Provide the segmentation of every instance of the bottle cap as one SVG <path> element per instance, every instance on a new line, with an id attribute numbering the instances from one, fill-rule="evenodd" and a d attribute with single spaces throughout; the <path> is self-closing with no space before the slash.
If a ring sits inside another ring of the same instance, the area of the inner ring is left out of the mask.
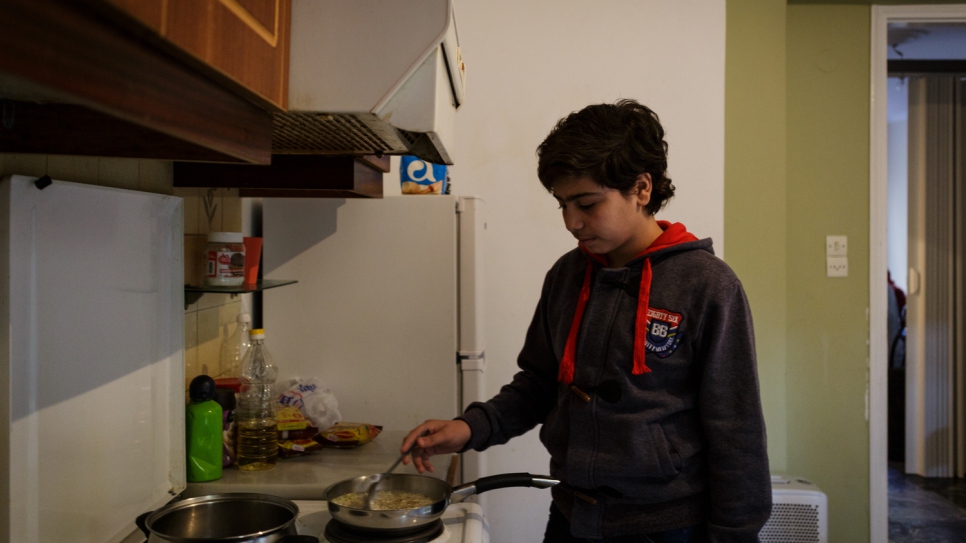
<path id="1" fill-rule="evenodd" d="M 207 375 L 199 375 L 190 381 L 189 390 L 189 398 L 193 401 L 205 401 L 213 399 L 215 396 L 216 385 L 214 379 Z"/>
<path id="2" fill-rule="evenodd" d="M 243 234 L 239 232 L 210 232 L 208 235 L 208 241 L 216 243 L 243 243 Z"/>
<path id="3" fill-rule="evenodd" d="M 251 317 L 249 314 L 245 313 L 240 313 L 236 318 L 236 322 L 242 323 L 243 322 L 251 322 Z"/>
<path id="4" fill-rule="evenodd" d="M 249 334 L 251 339 L 264 339 L 264 329 L 260 328 L 256 329 L 254 329 L 250 330 Z"/>
<path id="5" fill-rule="evenodd" d="M 239 392 L 241 388 L 241 380 L 237 377 L 229 377 L 225 378 L 221 378 L 215 379 L 215 381 L 217 388 L 222 389 L 222 388 L 231 390 L 235 393 Z"/>

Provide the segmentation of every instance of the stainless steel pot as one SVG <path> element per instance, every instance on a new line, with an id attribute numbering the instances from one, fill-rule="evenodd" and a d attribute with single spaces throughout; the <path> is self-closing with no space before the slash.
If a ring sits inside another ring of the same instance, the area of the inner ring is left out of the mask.
<path id="1" fill-rule="evenodd" d="M 346 480 L 333 484 L 324 491 L 324 498 L 327 502 L 329 512 L 334 519 L 347 524 L 376 531 L 415 527 L 431 523 L 440 517 L 450 503 L 458 503 L 473 495 L 492 490 L 510 487 L 526 487 L 549 488 L 559 483 L 557 479 L 526 473 L 513 473 L 480 478 L 476 481 L 453 488 L 444 481 L 428 476 L 408 474 L 392 475 L 379 485 L 379 491 L 402 491 L 422 494 L 432 499 L 434 503 L 420 508 L 392 510 L 369 510 L 336 505 L 332 500 L 349 493 L 365 492 L 371 484 L 380 480 L 383 474 L 368 475 Z"/>
<path id="2" fill-rule="evenodd" d="M 139 516 L 136 522 L 148 539 L 148 543 L 197 543 L 202 542 L 261 543 L 289 543 L 313 541 L 319 543 L 317 538 L 297 535 L 295 524 L 299 511 L 297 506 L 291 501 L 271 495 L 252 493 L 229 493 L 204 496 L 177 501 L 157 510 Z"/>

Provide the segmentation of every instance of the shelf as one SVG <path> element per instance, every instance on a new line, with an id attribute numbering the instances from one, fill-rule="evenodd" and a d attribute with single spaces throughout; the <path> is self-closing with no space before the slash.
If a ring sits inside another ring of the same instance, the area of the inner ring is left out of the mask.
<path id="1" fill-rule="evenodd" d="M 185 309 L 199 300 L 204 293 L 214 293 L 229 294 L 233 297 L 237 295 L 258 292 L 273 288 L 297 283 L 297 280 L 275 280 L 267 279 L 261 280 L 254 284 L 245 284 L 238 286 L 227 286 L 223 287 L 209 286 L 197 286 L 185 285 L 184 289 L 185 293 Z"/>
<path id="2" fill-rule="evenodd" d="M 307 198 L 312 197 L 345 198 L 383 198 L 383 174 L 390 171 L 390 156 L 308 155 L 296 155 L 274 154 L 269 165 L 248 165 L 190 162 L 174 162 L 173 183 L 175 187 L 211 187 L 240 188 L 240 197 L 285 197 Z"/>

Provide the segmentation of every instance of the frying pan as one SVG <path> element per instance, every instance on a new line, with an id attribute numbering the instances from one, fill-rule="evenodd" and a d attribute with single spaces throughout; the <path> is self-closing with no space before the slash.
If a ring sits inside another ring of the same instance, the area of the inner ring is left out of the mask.
<path id="1" fill-rule="evenodd" d="M 325 489 L 324 494 L 332 518 L 349 525 L 374 530 L 388 530 L 417 527 L 431 523 L 440 518 L 450 503 L 458 503 L 473 495 L 492 490 L 511 487 L 525 487 L 548 488 L 558 484 L 559 480 L 546 476 L 523 473 L 513 473 L 485 477 L 453 488 L 444 481 L 429 476 L 409 474 L 395 474 L 382 481 L 382 474 L 362 476 L 338 482 Z M 373 483 L 381 481 L 379 491 L 401 491 L 422 494 L 432 499 L 434 503 L 420 508 L 391 510 L 370 510 L 336 505 L 332 500 L 348 493 L 365 492 Z"/>

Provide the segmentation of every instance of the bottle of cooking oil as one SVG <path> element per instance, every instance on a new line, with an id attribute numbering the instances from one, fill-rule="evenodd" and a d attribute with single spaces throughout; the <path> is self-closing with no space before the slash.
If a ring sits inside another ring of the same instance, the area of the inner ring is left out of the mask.
<path id="1" fill-rule="evenodd" d="M 242 364 L 241 381 L 241 390 L 237 397 L 236 416 L 236 425 L 238 430 L 236 463 L 242 471 L 254 471 L 274 468 L 278 459 L 277 403 L 273 388 L 277 375 L 277 369 L 264 343 L 264 329 L 251 329 L 250 334 L 251 346 L 246 353 Z"/>

